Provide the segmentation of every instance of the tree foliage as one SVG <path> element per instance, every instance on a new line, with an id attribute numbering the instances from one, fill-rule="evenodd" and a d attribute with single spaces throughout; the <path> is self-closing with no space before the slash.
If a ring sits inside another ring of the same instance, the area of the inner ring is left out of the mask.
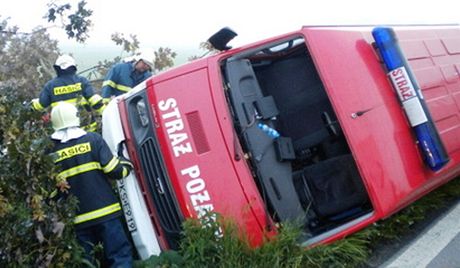
<path id="1" fill-rule="evenodd" d="M 122 33 L 115 32 L 111 36 L 111 40 L 117 45 L 122 47 L 122 51 L 119 56 L 117 56 L 112 59 L 106 59 L 99 61 L 96 65 L 85 70 L 80 71 L 80 74 L 84 74 L 91 82 L 95 88 L 102 88 L 102 82 L 103 78 L 107 73 L 112 66 L 122 61 L 125 56 L 123 55 L 134 55 L 138 51 L 140 43 L 136 35 L 130 34 L 128 38 Z"/>
<path id="2" fill-rule="evenodd" d="M 170 49 L 171 48 L 165 47 L 166 48 L 161 47 L 156 51 L 154 52 L 155 58 L 153 62 L 154 64 L 154 71 L 156 72 L 164 70 L 174 66 L 174 59 L 177 55 L 178 54 Z"/>
<path id="3" fill-rule="evenodd" d="M 209 54 L 211 54 L 211 55 L 219 53 L 220 51 L 214 48 L 210 43 L 206 41 L 207 42 L 201 42 L 199 46 L 199 49 L 204 51 L 205 52 L 201 55 L 194 55 L 189 57 L 187 61 L 191 61 L 199 59 Z"/>
<path id="4" fill-rule="evenodd" d="M 140 43 L 136 35 L 132 34 L 129 35 L 129 39 L 125 37 L 123 33 L 120 33 L 116 32 L 111 35 L 111 40 L 117 45 L 122 46 L 123 51 L 129 53 L 127 54 L 132 54 L 136 53 L 139 49 Z"/>
<path id="5" fill-rule="evenodd" d="M 75 238 L 72 221 L 76 203 L 74 199 L 54 200 L 50 198 L 50 193 L 56 189 L 55 174 L 55 167 L 51 157 L 47 153 L 51 144 L 48 136 L 49 128 L 40 117 L 22 104 L 24 100 L 15 89 L 7 86 L 0 86 L 0 222 L 0 235 L 2 242 L 0 249 L 0 267 L 46 267 L 52 265 L 56 267 L 70 267 L 77 266 L 84 262 L 82 258 L 82 251 Z M 60 189 L 65 191 L 65 186 Z"/>
<path id="6" fill-rule="evenodd" d="M 4 31 L 0 33 L 0 62 L 3 62 L 0 66 L 0 85 L 16 91 L 23 97 L 32 98 L 37 96 L 46 81 L 52 78 L 54 74 L 52 66 L 59 52 L 57 45 L 57 41 L 51 40 L 49 35 L 44 29 L 35 31 L 29 34 L 17 34 L 17 27 L 8 27 L 8 20 L 0 18 L 0 25 Z"/>
<path id="7" fill-rule="evenodd" d="M 57 267 L 77 267 L 86 261 L 82 259 L 82 250 L 76 241 L 72 223 L 76 202 L 72 198 L 65 200 L 52 200 L 49 195 L 57 186 L 54 179 L 55 171 L 54 163 L 46 153 L 50 145 L 49 135 L 50 131 L 49 126 L 41 119 L 41 115 L 31 111 L 24 103 L 29 103 L 31 98 L 37 97 L 44 84 L 54 76 L 53 64 L 59 52 L 56 41 L 50 38 L 45 28 L 39 28 L 30 33 L 19 33 L 17 27 L 7 25 L 9 20 L 0 18 L 1 31 L 0 36 L 0 98 L 0 222 L 0 236 L 2 240 L 0 251 L 0 267 L 46 267 L 51 265 Z"/>
<path id="8" fill-rule="evenodd" d="M 38 96 L 44 84 L 56 75 L 52 67 L 59 54 L 58 42 L 50 38 L 47 28 L 38 27 L 29 33 L 18 32 L 18 27 L 8 25 L 8 19 L 0 18 L 0 104 L 0 222 L 0 236 L 2 240 L 0 251 L 0 267 L 79 267 L 90 264 L 82 258 L 83 252 L 76 239 L 73 227 L 73 216 L 78 202 L 71 197 L 65 200 L 50 198 L 50 193 L 54 190 L 66 191 L 66 184 L 56 185 L 55 176 L 55 166 L 51 158 L 47 153 L 51 145 L 49 137 L 52 131 L 39 113 L 33 112 L 25 104 Z M 46 19 L 54 23 L 59 21 L 69 37 L 83 43 L 88 36 L 92 11 L 87 9 L 85 1 L 80 1 L 75 11 L 69 3 L 60 4 L 56 1 L 51 1 Z M 172 66 L 176 53 L 168 48 L 161 48 L 154 54 L 157 59 L 151 59 L 158 71 Z M 122 35 L 114 35 L 112 40 L 123 47 L 123 51 L 130 55 L 139 54 L 139 42 L 134 34 L 127 38 Z M 106 70 L 121 59 L 121 55 L 110 61 L 106 61 L 104 66 Z"/>
<path id="9" fill-rule="evenodd" d="M 153 68 L 153 72 L 155 73 L 166 69 L 174 66 L 174 58 L 178 55 L 171 48 L 165 47 L 159 47 L 153 54 L 154 58 L 146 58 L 154 64 Z M 112 41 L 114 41 L 116 45 L 122 46 L 123 52 L 125 52 L 130 56 L 141 55 L 140 48 L 140 43 L 136 35 L 132 34 L 129 35 L 129 38 L 125 37 L 125 35 L 121 33 L 114 33 L 111 37 Z"/>
<path id="10" fill-rule="evenodd" d="M 111 40 L 117 45 L 122 47 L 122 51 L 119 56 L 116 57 L 111 60 L 107 60 L 99 61 L 97 65 L 89 69 L 90 73 L 89 76 L 101 77 L 105 75 L 111 67 L 117 63 L 121 62 L 123 59 L 142 54 L 140 50 L 140 42 L 135 34 L 131 34 L 127 37 L 122 33 L 115 32 L 111 36 Z M 146 58 L 154 64 L 153 69 L 153 73 L 157 73 L 163 70 L 165 70 L 174 66 L 174 60 L 178 54 L 170 48 L 166 47 L 159 47 L 159 49 L 155 51 L 152 49 L 153 53 L 152 58 Z M 101 79 L 93 79 L 92 81 L 97 87 L 101 87 Z M 148 55 L 150 53 L 143 53 Z"/>
<path id="11" fill-rule="evenodd" d="M 72 5 L 69 3 L 59 4 L 58 1 L 51 1 L 48 5 L 49 9 L 46 15 L 47 21 L 55 23 L 57 19 L 59 19 L 61 27 L 65 30 L 68 37 L 73 38 L 77 41 L 83 43 L 89 36 L 89 29 L 92 24 L 90 18 L 93 12 L 92 10 L 86 8 L 86 1 L 84 0 L 78 2 L 76 10 L 72 10 Z"/>

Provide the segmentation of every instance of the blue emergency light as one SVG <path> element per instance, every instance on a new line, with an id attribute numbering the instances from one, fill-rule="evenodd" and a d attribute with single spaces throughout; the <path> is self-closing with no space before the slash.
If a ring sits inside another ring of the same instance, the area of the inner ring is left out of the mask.
<path id="1" fill-rule="evenodd" d="M 425 163 L 434 171 L 441 169 L 449 160 L 447 153 L 436 129 L 418 84 L 405 57 L 404 57 L 393 29 L 386 27 L 377 27 L 373 29 L 372 34 L 376 42 L 377 47 L 387 69 L 389 77 L 403 107 L 409 122 L 415 134 L 420 149 L 424 158 Z"/>

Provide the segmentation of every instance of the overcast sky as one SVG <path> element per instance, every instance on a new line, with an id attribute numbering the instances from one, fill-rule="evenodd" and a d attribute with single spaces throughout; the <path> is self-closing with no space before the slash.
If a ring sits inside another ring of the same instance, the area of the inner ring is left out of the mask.
<path id="1" fill-rule="evenodd" d="M 86 46 L 114 46 L 109 36 L 113 33 L 136 34 L 142 46 L 168 46 L 174 49 L 195 48 L 217 30 L 227 25 L 237 32 L 238 36 L 231 43 L 234 47 L 268 37 L 300 29 L 302 25 L 378 24 L 449 23 L 460 23 L 460 0 L 409 1 L 399 0 L 377 1 L 367 0 L 293 0 L 239 0 L 215 1 L 207 0 L 202 1 L 156 0 L 87 0 L 87 7 L 94 11 L 92 16 L 93 26 Z M 9 25 L 18 25 L 22 31 L 30 31 L 35 25 L 47 25 L 43 17 L 46 13 L 48 0 L 0 0 L 0 14 L 2 18 L 11 17 Z M 53 32 L 53 36 L 68 45 L 75 45 L 75 42 L 68 42 L 62 30 Z M 77 0 L 67 0 L 76 7 Z"/>

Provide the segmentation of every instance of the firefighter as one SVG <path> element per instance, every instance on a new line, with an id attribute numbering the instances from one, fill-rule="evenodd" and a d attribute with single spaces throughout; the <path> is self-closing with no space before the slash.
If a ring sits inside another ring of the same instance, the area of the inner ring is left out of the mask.
<path id="1" fill-rule="evenodd" d="M 153 64 L 149 61 L 145 59 L 148 58 L 144 55 L 140 55 L 127 58 L 124 62 L 114 65 L 109 71 L 104 80 L 102 90 L 102 96 L 107 103 L 113 96 L 117 96 L 127 92 L 137 85 L 142 82 L 148 78 L 152 75 L 152 70 Z"/>
<path id="2" fill-rule="evenodd" d="M 102 114 L 102 112 L 105 107 L 101 96 L 95 93 L 89 81 L 85 78 L 76 74 L 77 69 L 75 61 L 70 55 L 63 55 L 58 57 L 53 67 L 57 75 L 55 78 L 47 82 L 41 92 L 39 98 L 32 100 L 31 105 L 34 110 L 41 111 L 45 110 L 49 106 L 54 107 L 58 102 L 63 101 L 71 103 L 78 106 L 83 107 L 88 111 L 95 110 L 98 114 Z M 84 128 L 90 131 L 95 131 L 97 126 L 96 123 L 92 117 L 92 122 Z"/>
<path id="3" fill-rule="evenodd" d="M 124 231 L 123 225 L 119 218 L 122 213 L 120 204 L 109 179 L 120 179 L 128 175 L 132 167 L 131 163 L 121 157 L 115 157 L 99 133 L 87 132 L 79 127 L 80 121 L 77 108 L 72 104 L 59 101 L 51 111 L 51 122 L 55 132 L 50 136 L 54 144 L 53 152 L 55 164 L 61 168 L 57 176 L 57 182 L 61 189 L 68 188 L 67 195 L 74 195 L 78 200 L 78 207 L 74 221 L 76 233 L 79 242 L 85 250 L 86 258 L 91 261 L 91 253 L 94 245 L 102 243 L 106 260 L 111 267 L 131 267 L 132 261 L 131 246 Z"/>

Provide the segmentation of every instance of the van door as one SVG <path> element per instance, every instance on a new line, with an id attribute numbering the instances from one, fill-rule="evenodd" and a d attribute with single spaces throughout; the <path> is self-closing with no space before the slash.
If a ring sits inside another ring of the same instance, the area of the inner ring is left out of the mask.
<path id="1" fill-rule="evenodd" d="M 374 41 L 371 34 L 372 27 L 303 27 L 302 32 L 305 37 L 308 48 L 334 108 L 368 191 L 376 212 L 381 217 L 387 216 L 450 178 L 455 170 L 459 171 L 460 153 L 460 111 L 460 29 L 452 27 L 413 27 L 395 27 L 398 39 L 420 86 L 434 121 L 451 160 L 441 171 L 434 173 L 424 165 L 410 126 L 387 77 L 384 67 L 372 45 Z"/>

